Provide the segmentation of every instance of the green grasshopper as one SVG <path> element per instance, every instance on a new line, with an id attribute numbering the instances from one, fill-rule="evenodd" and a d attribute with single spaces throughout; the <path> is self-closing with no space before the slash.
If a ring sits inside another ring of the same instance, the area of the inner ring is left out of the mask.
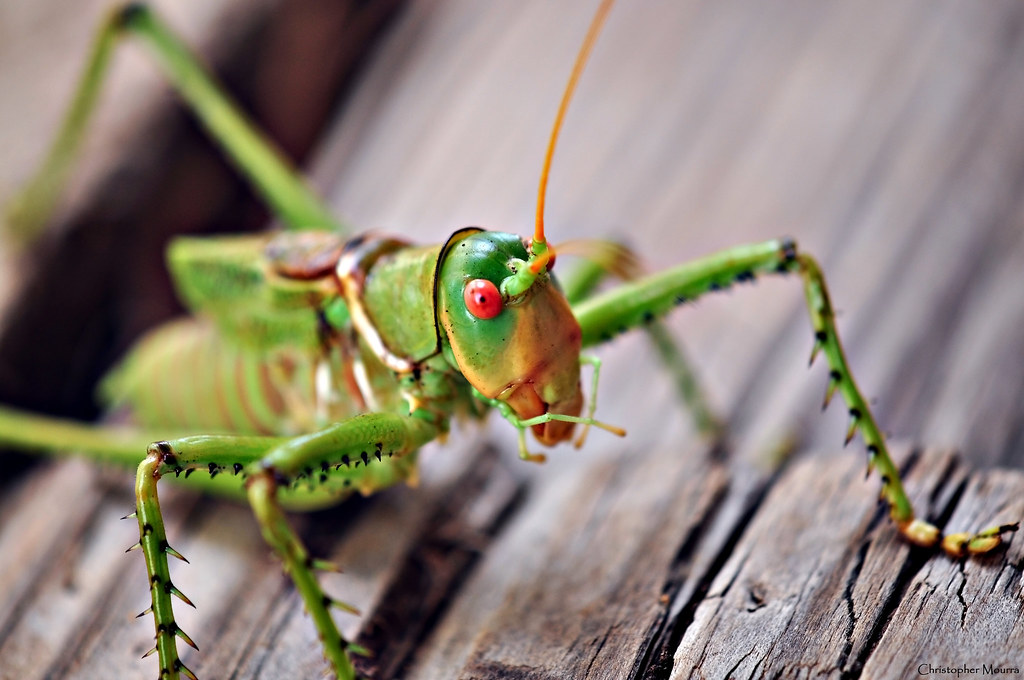
<path id="1" fill-rule="evenodd" d="M 148 9 L 133 4 L 112 14 L 102 31 L 54 155 L 25 195 L 29 208 L 48 202 L 71 160 L 116 36 L 133 34 L 149 45 L 174 85 L 287 226 L 283 233 L 215 239 L 179 239 L 169 249 L 168 258 L 180 295 L 196 316 L 163 326 L 146 337 L 104 384 L 111 405 L 130 407 L 140 428 L 128 434 L 0 408 L 0 441 L 33 449 L 71 449 L 138 468 L 136 513 L 149 582 L 161 678 L 196 677 L 181 661 L 176 641 L 193 642 L 175 623 L 173 596 L 192 604 L 171 582 L 167 556 L 182 558 L 168 543 L 157 495 L 158 480 L 167 475 L 195 487 L 249 500 L 267 542 L 283 561 L 322 638 L 325 654 L 338 678 L 355 678 L 352 656 L 365 652 L 340 635 L 330 608 L 351 609 L 323 593 L 314 571 L 334 567 L 312 556 L 287 523 L 283 509 L 310 509 L 332 504 L 354 492 L 367 494 L 413 477 L 418 448 L 447 434 L 452 416 L 481 417 L 493 407 L 518 431 L 521 458 L 540 463 L 544 456 L 527 450 L 526 430 L 544 447 L 573 439 L 577 424 L 624 433 L 595 419 L 598 362 L 580 352 L 631 328 L 657 329 L 656 320 L 680 303 L 758 276 L 796 274 L 803 281 L 814 337 L 813 356 L 824 355 L 830 369 L 826 401 L 839 392 L 852 416 L 846 440 L 861 432 L 896 529 L 915 545 L 940 546 L 953 556 L 994 551 L 1017 524 L 940 537 L 938 528 L 916 517 L 874 416 L 852 377 L 840 343 L 824 278 L 816 262 L 787 238 L 732 248 L 651 276 L 634 278 L 623 248 L 582 245 L 594 268 L 560 287 L 551 274 L 557 248 L 547 242 L 543 221 L 546 180 L 561 120 L 610 2 L 604 2 L 591 27 L 560 106 L 542 172 L 534 238 L 470 228 L 456 231 L 442 245 L 420 246 L 377 235 L 349 236 L 311 191 L 225 97 L 172 32 Z M 591 284 L 603 269 L 631 279 L 606 293 L 591 294 Z M 162 378 L 182 355 L 209 362 L 173 382 Z M 580 368 L 586 362 L 595 368 L 589 399 L 584 399 Z M 213 368 L 225 375 L 218 383 L 203 379 Z M 167 438 L 179 431 L 216 433 Z"/>

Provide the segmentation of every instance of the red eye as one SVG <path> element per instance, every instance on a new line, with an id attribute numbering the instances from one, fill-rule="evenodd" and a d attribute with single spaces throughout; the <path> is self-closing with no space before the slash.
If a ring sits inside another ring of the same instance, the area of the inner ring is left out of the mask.
<path id="1" fill-rule="evenodd" d="M 502 311 L 502 298 L 497 286 L 488 279 L 474 279 L 467 284 L 464 290 L 464 300 L 469 312 L 479 319 L 492 319 Z"/>

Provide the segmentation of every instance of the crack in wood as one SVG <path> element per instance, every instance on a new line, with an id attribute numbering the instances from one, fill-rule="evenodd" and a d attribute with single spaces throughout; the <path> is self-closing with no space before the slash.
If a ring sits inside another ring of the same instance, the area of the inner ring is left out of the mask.
<path id="1" fill-rule="evenodd" d="M 693 620 L 697 608 L 706 596 L 713 582 L 731 556 L 771 489 L 788 467 L 792 458 L 786 458 L 766 481 L 751 492 L 748 502 L 705 572 L 700 577 L 690 597 L 673 620 L 669 617 L 661 621 L 650 637 L 651 643 L 631 677 L 644 680 L 668 680 L 673 671 L 675 651 Z M 673 572 L 684 574 L 689 577 L 690 562 L 713 524 L 717 521 L 728 494 L 726 486 L 709 507 L 708 513 L 694 529 L 684 542 L 673 565 Z M 680 578 L 677 592 L 686 578 Z M 739 574 L 741 567 L 734 573 Z"/>
<path id="2" fill-rule="evenodd" d="M 379 680 L 400 677 L 415 651 L 430 634 L 470 575 L 481 554 L 514 514 L 523 501 L 525 492 L 522 480 L 517 478 L 503 464 L 496 448 L 488 444 L 483 453 L 452 486 L 456 493 L 447 494 L 427 522 L 384 591 L 377 608 L 368 614 L 356 642 L 372 652 L 371 657 L 357 657 L 354 662 L 361 673 Z M 477 506 L 481 501 L 487 505 L 481 514 Z"/>
<path id="3" fill-rule="evenodd" d="M 850 571 L 844 591 L 844 600 L 847 608 L 848 622 L 845 632 L 846 642 L 836 665 L 840 670 L 844 667 L 853 649 L 854 643 L 853 637 L 857 621 L 853 597 L 854 589 L 863 568 L 871 542 L 865 539 L 859 548 L 856 561 Z"/>

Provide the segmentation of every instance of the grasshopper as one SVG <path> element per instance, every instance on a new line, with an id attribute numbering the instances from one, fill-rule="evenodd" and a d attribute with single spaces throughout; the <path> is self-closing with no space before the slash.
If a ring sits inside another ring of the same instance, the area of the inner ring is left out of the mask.
<path id="1" fill-rule="evenodd" d="M 518 431 L 521 458 L 538 463 L 545 457 L 528 449 L 527 429 L 543 447 L 571 440 L 578 426 L 595 426 L 625 434 L 595 418 L 598 363 L 580 352 L 629 329 L 648 328 L 675 306 L 738 282 L 771 275 L 791 275 L 803 281 L 813 333 L 813 357 L 823 355 L 830 368 L 826 402 L 838 393 L 846 403 L 851 419 L 846 440 L 861 432 L 896 529 L 912 543 L 928 547 L 940 545 L 953 556 L 993 551 L 1016 524 L 941 537 L 938 528 L 916 517 L 868 402 L 856 385 L 841 346 L 825 281 L 817 262 L 786 238 L 737 247 L 646 277 L 633 276 L 622 248 L 580 245 L 597 270 L 619 271 L 629 280 L 608 292 L 593 295 L 584 276 L 559 286 L 551 273 L 555 252 L 572 252 L 549 243 L 543 224 L 545 187 L 555 142 L 571 94 L 609 5 L 605 2 L 589 32 L 558 114 L 543 167 L 534 238 L 470 228 L 457 230 L 441 245 L 416 246 L 395 238 L 348 233 L 217 88 L 174 34 L 148 8 L 133 5 L 114 12 L 102 31 L 88 72 L 99 73 L 117 35 L 134 35 L 150 46 L 174 85 L 287 226 L 281 234 L 174 242 L 167 255 L 180 294 L 195 316 L 159 328 L 143 340 L 104 384 L 111 405 L 130 407 L 140 428 L 125 439 L 113 431 L 0 409 L 0 440 L 28 448 L 71 449 L 137 467 L 137 523 L 150 586 L 160 676 L 196 677 L 182 662 L 176 642 L 193 643 L 175 621 L 173 598 L 192 604 L 171 581 L 167 557 L 182 557 L 168 542 L 156 488 L 162 476 L 249 501 L 267 541 L 284 563 L 323 640 L 324 652 L 338 678 L 356 677 L 352 657 L 364 651 L 340 635 L 330 608 L 350 608 L 325 595 L 314 572 L 334 567 L 313 557 L 289 526 L 282 510 L 322 507 L 355 492 L 368 494 L 414 476 L 418 448 L 446 435 L 453 416 L 480 417 L 493 408 Z M 213 385 L 200 379 L 205 369 L 171 382 L 162 378 L 181 354 L 204 358 L 231 377 Z M 90 108 L 99 79 L 87 78 L 68 118 L 67 137 L 80 137 L 81 110 Z M 595 376 L 585 399 L 580 370 L 582 363 L 593 364 Z M 70 158 L 58 156 L 41 177 L 60 177 Z"/>

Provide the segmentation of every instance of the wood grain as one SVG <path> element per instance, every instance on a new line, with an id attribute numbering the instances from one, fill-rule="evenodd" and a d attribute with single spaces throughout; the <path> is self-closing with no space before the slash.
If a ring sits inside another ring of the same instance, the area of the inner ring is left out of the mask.
<path id="1" fill-rule="evenodd" d="M 371 663 L 380 678 L 470 678 L 907 677 L 922 664 L 1024 666 L 1021 539 L 991 558 L 961 563 L 913 550 L 900 541 L 876 503 L 878 479 L 864 480 L 865 455 L 858 440 L 842 451 L 844 408 L 818 413 L 827 374 L 820 364 L 805 370 L 812 340 L 797 281 L 772 278 L 685 306 L 668 323 L 693 357 L 713 403 L 731 426 L 727 444 L 716 448 L 697 436 L 643 336 L 623 336 L 604 348 L 599 416 L 630 431 L 624 441 L 594 432 L 582 452 L 556 450 L 543 468 L 517 462 L 513 434 L 497 419 L 481 432 L 461 427 L 446 446 L 426 449 L 422 485 L 294 520 L 317 553 L 341 562 L 347 573 L 327 579 L 329 592 L 364 609 L 364 618 L 338 621 L 379 653 Z M 1014 1 L 720 2 L 622 3 L 614 9 L 569 114 L 553 171 L 547 223 L 553 240 L 607 234 L 626 238 L 655 270 L 735 244 L 789 234 L 823 262 L 853 370 L 897 447 L 910 494 L 927 517 L 955 530 L 1022 518 L 1024 449 L 1024 7 Z M 310 172 L 335 209 L 352 223 L 432 242 L 469 223 L 528 234 L 548 126 L 594 3 L 431 1 L 410 4 L 385 36 L 316 152 Z M 77 461 L 43 464 L 6 485 L 0 498 L 0 677 L 147 677 L 156 666 L 133 658 L 149 647 L 150 625 L 129 618 L 146 603 L 141 561 L 118 553 L 135 540 L 133 527 L 114 521 L 131 506 L 131 479 Z M 181 625 L 201 646 L 184 660 L 206 678 L 316 677 L 324 669 L 312 626 L 244 509 L 168 487 L 164 503 L 172 541 L 193 563 L 175 566 L 174 580 L 200 607 L 181 614 Z"/>

